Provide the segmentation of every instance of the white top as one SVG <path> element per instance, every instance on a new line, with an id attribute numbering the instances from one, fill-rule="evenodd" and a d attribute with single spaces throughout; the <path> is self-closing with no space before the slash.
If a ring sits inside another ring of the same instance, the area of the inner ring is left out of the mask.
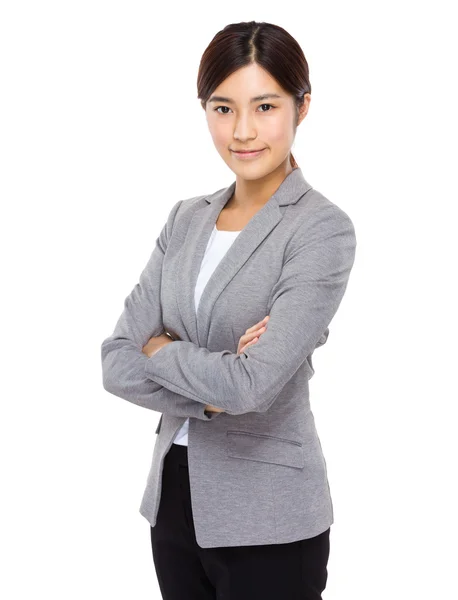
<path id="1" fill-rule="evenodd" d="M 197 311 L 201 296 L 206 285 L 216 267 L 241 231 L 232 231 L 218 230 L 215 225 L 206 248 L 197 280 L 194 294 L 196 311 Z M 189 417 L 185 422 L 177 433 L 173 443 L 181 445 L 188 445 Z"/>

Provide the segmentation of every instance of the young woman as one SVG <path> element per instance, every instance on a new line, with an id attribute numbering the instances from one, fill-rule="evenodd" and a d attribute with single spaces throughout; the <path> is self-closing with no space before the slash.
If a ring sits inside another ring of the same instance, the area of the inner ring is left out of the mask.
<path id="1" fill-rule="evenodd" d="M 198 92 L 216 150 L 235 175 L 234 183 L 212 194 L 180 200 L 173 206 L 139 282 L 128 297 L 113 334 L 102 343 L 103 383 L 107 391 L 136 404 L 162 413 L 153 458 L 139 513 L 149 520 L 154 564 L 164 600 L 270 600 L 318 600 L 326 586 L 331 527 L 334 518 L 325 462 L 310 405 L 308 380 L 313 376 L 312 353 L 327 341 L 330 323 L 343 297 L 354 261 L 356 245 L 354 226 L 348 215 L 308 183 L 290 152 L 298 126 L 307 114 L 311 98 L 308 64 L 298 44 L 283 28 L 268 23 L 246 22 L 228 25 L 214 37 L 202 57 L 198 77 Z"/>

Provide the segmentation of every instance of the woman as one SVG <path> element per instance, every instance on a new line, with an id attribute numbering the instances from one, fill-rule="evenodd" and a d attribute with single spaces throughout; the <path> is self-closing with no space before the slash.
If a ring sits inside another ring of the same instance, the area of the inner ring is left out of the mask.
<path id="1" fill-rule="evenodd" d="M 290 599 L 319 600 L 326 585 L 333 513 L 325 462 L 310 406 L 308 380 L 313 376 L 312 353 L 328 339 L 328 326 L 342 301 L 354 260 L 356 244 L 354 226 L 347 214 L 312 187 L 305 179 L 290 151 L 298 127 L 307 114 L 311 96 L 307 62 L 297 42 L 283 28 L 263 22 L 230 24 L 215 36 L 203 55 L 198 76 L 198 92 L 217 151 L 237 178 L 230 186 L 211 194 L 178 201 L 173 207 L 138 283 L 127 299 L 113 334 L 102 343 L 103 385 L 110 392 L 135 404 L 161 412 L 151 467 L 139 512 L 149 521 L 154 562 L 161 591 L 166 600 L 206 599 L 245 600 Z"/>

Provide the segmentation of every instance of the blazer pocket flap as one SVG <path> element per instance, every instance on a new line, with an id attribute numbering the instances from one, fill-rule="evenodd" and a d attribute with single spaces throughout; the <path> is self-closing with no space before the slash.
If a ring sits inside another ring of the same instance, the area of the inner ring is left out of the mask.
<path id="1" fill-rule="evenodd" d="M 279 437 L 243 431 L 227 430 L 227 455 L 231 457 L 271 463 L 298 468 L 303 468 L 305 463 L 302 444 L 299 442 Z"/>

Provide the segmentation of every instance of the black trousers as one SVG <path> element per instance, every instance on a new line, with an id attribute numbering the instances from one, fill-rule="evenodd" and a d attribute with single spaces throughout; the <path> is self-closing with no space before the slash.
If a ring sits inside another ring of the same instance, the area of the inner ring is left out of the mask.
<path id="1" fill-rule="evenodd" d="M 320 600 L 327 581 L 327 565 L 330 549 L 330 528 L 316 537 L 283 544 L 206 548 L 201 548 L 196 542 L 191 503 L 187 447 L 173 443 L 164 460 L 162 490 L 156 526 L 150 527 L 153 558 L 163 600 Z"/>

